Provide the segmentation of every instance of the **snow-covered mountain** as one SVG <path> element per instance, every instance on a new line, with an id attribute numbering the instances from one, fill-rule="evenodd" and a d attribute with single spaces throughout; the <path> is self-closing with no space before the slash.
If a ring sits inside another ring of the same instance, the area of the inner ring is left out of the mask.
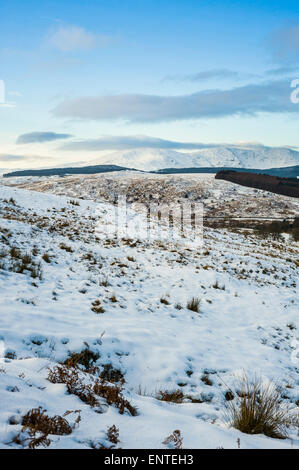
<path id="1" fill-rule="evenodd" d="M 196 155 L 200 162 L 201 167 L 204 161 L 207 166 L 228 166 L 246 168 L 257 168 L 264 169 L 278 167 L 291 166 L 299 164 L 299 152 L 285 147 L 246 146 L 242 145 L 243 146 L 222 146 L 211 148 L 205 148 L 193 154 L 193 158 Z"/>
<path id="2" fill-rule="evenodd" d="M 279 167 L 299 165 L 299 152 L 287 147 L 268 147 L 257 145 L 233 145 L 231 146 L 223 146 L 207 147 L 191 153 L 180 152 L 168 149 L 143 149 L 125 150 L 114 152 L 91 161 L 87 164 L 111 164 L 148 171 L 166 168 L 209 167 L 217 167 L 221 166 L 243 168 L 256 168 L 265 169 L 275 167 Z"/>
<path id="3" fill-rule="evenodd" d="M 88 163 L 93 165 L 98 164 L 112 164 L 112 161 L 116 165 L 148 171 L 166 168 L 179 168 L 197 166 L 203 166 L 198 164 L 198 156 L 194 157 L 190 154 L 175 151 L 168 149 L 158 149 L 148 148 L 150 149 L 145 149 L 123 150 L 111 153 Z"/>

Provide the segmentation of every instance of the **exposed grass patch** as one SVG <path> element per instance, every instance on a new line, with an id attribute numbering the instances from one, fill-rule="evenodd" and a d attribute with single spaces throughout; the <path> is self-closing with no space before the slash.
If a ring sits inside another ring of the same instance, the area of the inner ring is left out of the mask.
<path id="1" fill-rule="evenodd" d="M 87 347 L 78 353 L 71 353 L 70 357 L 65 360 L 64 363 L 67 367 L 79 367 L 79 365 L 83 366 L 86 371 L 88 371 L 93 364 L 100 357 L 99 353 L 96 353 L 90 350 L 89 347 Z"/>
<path id="2" fill-rule="evenodd" d="M 201 299 L 193 297 L 190 301 L 187 302 L 186 307 L 188 309 L 194 312 L 200 313 L 200 307 Z"/>
<path id="3" fill-rule="evenodd" d="M 19 248 L 12 246 L 8 251 L 4 251 L 0 253 L 1 263 L 1 269 L 5 270 L 19 274 L 29 274 L 32 278 L 37 279 L 35 278 L 42 279 L 42 272 L 41 263 L 36 261 L 33 256 L 27 253 L 23 253 Z"/>
<path id="4" fill-rule="evenodd" d="M 165 390 L 163 391 L 161 390 L 157 393 L 156 398 L 157 399 L 161 401 L 176 403 L 182 403 L 184 398 L 184 396 L 183 392 L 179 389 L 172 391 Z"/>
<path id="5" fill-rule="evenodd" d="M 204 374 L 203 376 L 202 374 L 201 381 L 204 383 L 209 386 L 212 386 L 213 384 L 213 383 L 210 379 L 208 374 Z"/>
<path id="6" fill-rule="evenodd" d="M 98 299 L 93 302 L 92 301 L 92 306 L 91 310 L 96 313 L 99 314 L 103 313 L 105 312 L 104 308 L 103 308 L 100 300 Z"/>
<path id="7" fill-rule="evenodd" d="M 42 255 L 42 259 L 47 263 L 50 263 L 51 261 L 49 255 L 46 253 Z"/>
<path id="8" fill-rule="evenodd" d="M 125 381 L 124 376 L 120 369 L 119 369 L 114 368 L 112 364 L 110 363 L 109 363 L 107 364 L 102 365 L 103 369 L 100 374 L 100 377 L 105 380 L 109 382 L 116 383 L 122 383 L 122 385 Z"/>
<path id="9" fill-rule="evenodd" d="M 109 281 L 107 277 L 104 278 L 99 281 L 99 285 L 104 287 L 108 287 L 109 285 Z"/>
<path id="10" fill-rule="evenodd" d="M 220 287 L 219 283 L 217 279 L 216 282 L 211 286 L 215 289 L 218 289 L 225 290 L 225 285 L 221 286 Z M 245 273 L 245 270 L 243 270 L 243 273 Z"/>
<path id="11" fill-rule="evenodd" d="M 240 381 L 236 399 L 228 401 L 228 412 L 231 425 L 242 432 L 249 434 L 264 434 L 269 437 L 283 439 L 288 436 L 288 428 L 292 423 L 292 418 L 288 409 L 282 406 L 279 390 L 272 384 L 264 385 L 260 379 L 254 378 L 251 382 L 245 374 Z"/>
<path id="12" fill-rule="evenodd" d="M 74 251 L 71 247 L 66 245 L 67 244 L 61 243 L 60 243 L 59 247 L 61 248 L 59 249 L 66 250 L 64 251 L 72 253 Z"/>
<path id="13" fill-rule="evenodd" d="M 170 303 L 167 299 L 166 297 L 161 297 L 160 299 L 160 303 L 167 305 L 171 304 Z"/>
<path id="14" fill-rule="evenodd" d="M 74 200 L 70 200 L 69 203 L 74 206 L 80 206 L 80 203 L 78 201 Z"/>

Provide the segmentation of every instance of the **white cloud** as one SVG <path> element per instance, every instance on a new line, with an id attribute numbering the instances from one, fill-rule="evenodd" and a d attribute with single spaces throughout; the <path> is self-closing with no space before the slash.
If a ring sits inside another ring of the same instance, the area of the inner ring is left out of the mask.
<path id="1" fill-rule="evenodd" d="M 66 139 L 72 136 L 70 134 L 50 132 L 32 132 L 30 133 L 23 134 L 19 136 L 16 143 L 18 144 L 39 143 L 52 141 L 62 139 Z"/>
<path id="2" fill-rule="evenodd" d="M 106 96 L 80 97 L 63 101 L 52 111 L 55 116 L 94 120 L 113 120 L 120 119 L 130 122 L 167 122 L 179 120 L 209 118 L 219 118 L 229 116 L 252 116 L 261 113 L 299 113 L 299 107 L 291 103 L 290 96 L 291 92 L 289 80 L 279 80 L 233 88 L 228 90 L 206 90 L 187 95 L 171 96 L 136 94 L 126 94 Z"/>
<path id="3" fill-rule="evenodd" d="M 81 27 L 74 25 L 69 25 L 67 26 L 60 26 L 55 30 L 51 32 L 49 36 L 48 41 L 52 46 L 64 52 L 79 50 L 88 50 L 97 47 L 101 47 L 108 46 L 112 39 L 108 36 L 97 34 L 92 33 Z"/>
<path id="4" fill-rule="evenodd" d="M 196 150 L 227 146 L 228 144 L 230 147 L 246 145 L 262 147 L 262 143 L 249 141 L 251 142 L 223 143 L 213 143 L 191 142 L 185 142 L 165 139 L 142 135 L 118 136 L 113 136 L 109 135 L 93 139 L 83 139 L 71 141 L 60 146 L 59 149 L 69 151 L 94 151 L 117 150 L 126 150 L 146 148 L 147 149 L 157 149 Z"/>
<path id="5" fill-rule="evenodd" d="M 204 144 L 198 143 L 174 141 L 142 135 L 134 135 L 132 136 L 104 136 L 99 138 L 79 140 L 64 144 L 60 147 L 62 150 L 81 151 L 91 151 L 114 150 L 147 148 L 168 149 L 195 149 L 202 148 Z M 207 143 L 205 147 L 209 146 Z"/>
<path id="6" fill-rule="evenodd" d="M 22 155 L 3 154 L 0 154 L 0 161 L 3 162 L 9 162 L 23 160 L 25 157 Z"/>
<path id="7" fill-rule="evenodd" d="M 0 153 L 0 162 L 15 164 L 15 162 L 25 163 L 29 162 L 33 162 L 52 161 L 53 159 L 54 158 L 48 156 L 34 155 L 30 154 L 26 155 L 21 155 L 4 153 Z"/>
<path id="8" fill-rule="evenodd" d="M 253 74 L 244 74 L 240 72 L 234 70 L 226 69 L 213 69 L 209 70 L 205 70 L 195 73 L 186 75 L 169 75 L 165 77 L 162 81 L 183 81 L 198 82 L 214 80 L 227 80 L 225 79 L 239 80 L 251 78 L 253 77 Z"/>

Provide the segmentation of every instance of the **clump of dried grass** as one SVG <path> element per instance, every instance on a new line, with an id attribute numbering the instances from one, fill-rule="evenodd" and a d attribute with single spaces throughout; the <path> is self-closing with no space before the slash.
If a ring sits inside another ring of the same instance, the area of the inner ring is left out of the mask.
<path id="1" fill-rule="evenodd" d="M 100 299 L 98 299 L 93 302 L 92 301 L 92 306 L 91 310 L 95 313 L 100 314 L 105 312 L 104 308 L 102 306 Z"/>
<path id="2" fill-rule="evenodd" d="M 184 398 L 184 396 L 183 392 L 179 389 L 172 391 L 165 390 L 161 390 L 157 393 L 156 398 L 157 399 L 161 401 L 171 402 L 176 403 L 182 403 Z"/>
<path id="3" fill-rule="evenodd" d="M 188 309 L 197 313 L 201 312 L 200 311 L 200 307 L 201 299 L 193 297 L 190 301 L 188 301 L 186 306 L 187 308 Z"/>
<path id="4" fill-rule="evenodd" d="M 236 398 L 227 402 L 227 408 L 229 421 L 231 425 L 242 432 L 249 434 L 263 434 L 269 437 L 283 439 L 288 436 L 288 428 L 293 424 L 293 418 L 288 409 L 282 405 L 280 393 L 278 389 L 273 383 L 265 384 L 257 377 L 251 380 L 244 374 L 239 381 L 237 392 L 234 394 Z"/>

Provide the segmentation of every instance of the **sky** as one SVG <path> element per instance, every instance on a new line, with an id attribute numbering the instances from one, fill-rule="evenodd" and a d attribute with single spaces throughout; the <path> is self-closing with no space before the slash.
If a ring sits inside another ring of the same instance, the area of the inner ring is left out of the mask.
<path id="1" fill-rule="evenodd" d="M 12 168 L 54 166 L 74 162 L 87 162 L 111 151 L 143 147 L 168 148 L 188 151 L 212 144 L 259 143 L 263 145 L 299 147 L 298 117 L 299 113 L 299 3 L 294 1 L 127 0 L 59 1 L 12 0 L 0 3 L 0 168 Z M 291 92 L 296 99 L 291 101 Z"/>

